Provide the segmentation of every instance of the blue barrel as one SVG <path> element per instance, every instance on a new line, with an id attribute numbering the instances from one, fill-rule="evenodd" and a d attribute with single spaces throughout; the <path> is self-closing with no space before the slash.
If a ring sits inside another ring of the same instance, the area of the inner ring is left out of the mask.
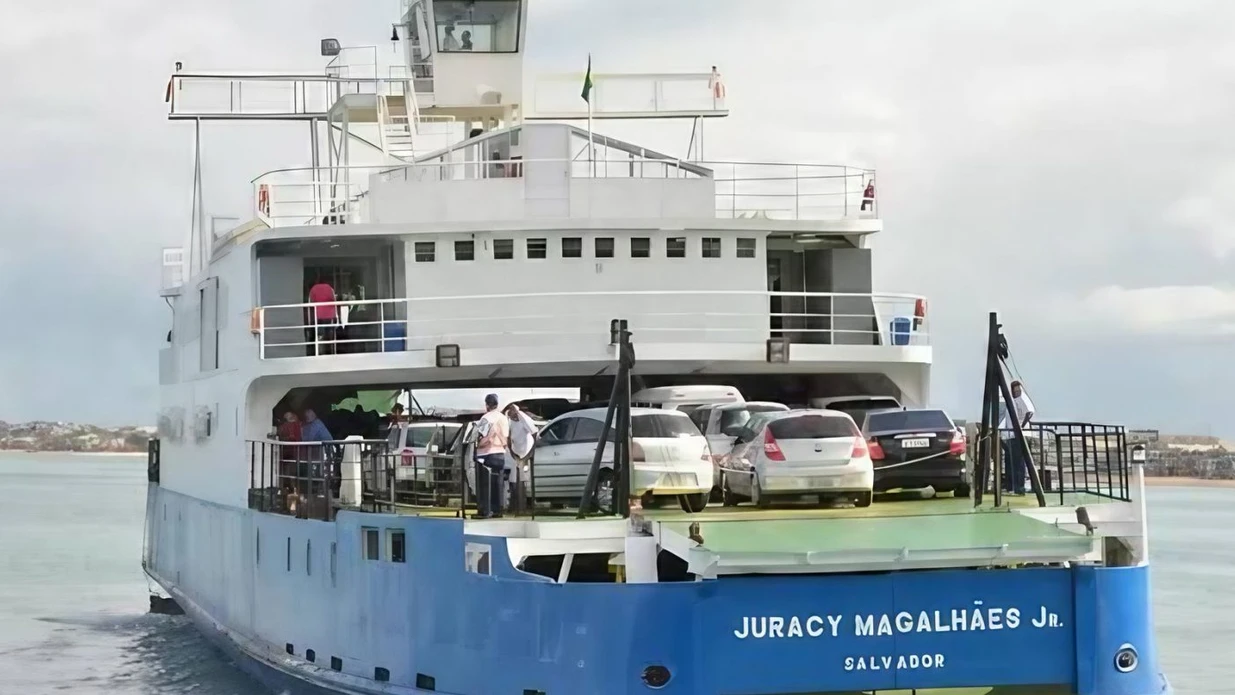
<path id="1" fill-rule="evenodd" d="M 895 346 L 906 346 L 910 344 L 912 325 L 912 319 L 908 317 L 895 317 L 891 322 L 891 343 Z"/>
<path id="2" fill-rule="evenodd" d="M 406 324 L 400 321 L 395 322 L 386 322 L 382 324 L 383 352 L 400 352 L 406 350 Z"/>

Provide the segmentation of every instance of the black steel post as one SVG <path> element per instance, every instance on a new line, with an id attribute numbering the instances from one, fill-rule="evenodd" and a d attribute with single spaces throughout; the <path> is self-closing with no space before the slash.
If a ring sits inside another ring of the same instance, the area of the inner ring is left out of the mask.
<path id="1" fill-rule="evenodd" d="M 580 502 L 576 518 L 582 518 L 595 507 L 597 487 L 601 462 L 608 433 L 613 423 L 616 405 L 618 401 L 621 378 L 615 378 L 602 430 L 585 485 L 584 493 Z"/>
<path id="2" fill-rule="evenodd" d="M 631 333 L 622 326 L 619 350 L 620 379 L 622 383 L 621 404 L 621 423 L 616 439 L 621 442 L 620 455 L 615 450 L 615 462 L 620 461 L 620 475 L 615 491 L 620 497 L 620 502 L 614 504 L 624 518 L 629 518 L 632 478 L 631 433 L 631 374 L 635 361 L 634 349 L 631 343 Z"/>
<path id="3" fill-rule="evenodd" d="M 992 371 L 992 360 L 995 354 L 994 349 L 998 328 L 996 313 L 990 312 L 989 319 L 988 339 L 984 377 L 984 387 L 981 414 L 978 430 L 977 458 L 974 468 L 974 507 L 982 505 L 984 492 L 990 478 L 991 466 L 991 437 L 994 430 L 990 415 L 993 396 Z"/>

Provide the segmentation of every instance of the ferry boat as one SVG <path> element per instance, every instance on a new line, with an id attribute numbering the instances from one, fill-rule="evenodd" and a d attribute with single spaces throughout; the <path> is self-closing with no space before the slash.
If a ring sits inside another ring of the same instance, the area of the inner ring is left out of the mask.
<path id="1" fill-rule="evenodd" d="M 692 74 L 591 73 L 524 77 L 529 0 L 404 0 L 391 27 L 395 50 L 321 40 L 325 71 L 312 73 L 173 73 L 166 92 L 170 119 L 195 125 L 194 225 L 188 245 L 163 251 L 164 296 L 173 311 L 160 359 L 161 411 L 150 454 L 144 570 L 211 639 L 275 692 L 599 695 L 657 692 L 750 695 L 821 693 L 1072 693 L 1076 695 L 1154 695 L 1171 691 L 1160 670 L 1152 626 L 1143 473 L 1119 427 L 1040 422 L 1013 437 L 1036 460 L 1033 496 L 1002 496 L 990 477 L 993 446 L 978 446 L 973 498 L 882 499 L 863 507 L 707 507 L 696 513 L 664 508 L 556 509 L 531 497 L 504 518 L 474 519 L 467 446 L 458 435 L 396 447 L 339 406 L 406 389 L 570 387 L 605 405 L 627 437 L 631 389 L 723 384 L 748 399 L 803 406 L 848 396 L 928 405 L 932 354 L 928 305 L 923 297 L 873 291 L 870 241 L 883 230 L 872 169 L 852 165 L 713 161 L 703 155 L 704 124 L 728 115 L 727 87 L 711 64 Z M 219 233 L 207 219 L 200 152 L 212 129 L 275 121 L 309 133 L 309 166 L 264 172 L 252 179 L 251 220 Z M 682 130 L 685 154 L 675 157 L 604 133 L 622 119 Z M 278 438 L 284 413 L 314 410 L 334 433 L 309 444 Z M 992 442 L 999 340 L 994 329 L 981 441 Z M 336 291 L 335 301 L 308 300 L 319 279 Z M 614 465 L 629 467 L 629 446 Z"/>

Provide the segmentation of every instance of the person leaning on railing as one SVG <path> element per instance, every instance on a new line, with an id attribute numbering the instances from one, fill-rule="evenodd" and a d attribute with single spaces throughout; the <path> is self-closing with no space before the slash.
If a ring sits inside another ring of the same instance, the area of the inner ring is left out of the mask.
<path id="1" fill-rule="evenodd" d="M 1025 494 L 1026 464 L 1021 446 L 1015 439 L 1015 431 L 1008 415 L 1006 406 L 1001 399 L 999 427 L 1005 472 L 1005 491 L 1019 495 Z M 1023 430 L 1028 426 L 1035 413 L 1033 404 L 1019 380 L 1013 380 L 1010 386 L 1015 414 Z"/>

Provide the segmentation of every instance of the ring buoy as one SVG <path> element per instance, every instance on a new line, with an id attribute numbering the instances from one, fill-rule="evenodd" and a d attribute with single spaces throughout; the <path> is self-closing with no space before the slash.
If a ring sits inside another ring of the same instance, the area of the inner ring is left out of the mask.
<path id="1" fill-rule="evenodd" d="M 257 197 L 257 206 L 259 213 L 265 216 L 269 216 L 270 210 L 269 185 L 265 184 L 260 184 L 258 188 Z"/>
<path id="2" fill-rule="evenodd" d="M 250 330 L 252 334 L 256 335 L 260 333 L 262 329 L 263 317 L 263 309 L 259 307 L 252 310 L 250 316 Z"/>

